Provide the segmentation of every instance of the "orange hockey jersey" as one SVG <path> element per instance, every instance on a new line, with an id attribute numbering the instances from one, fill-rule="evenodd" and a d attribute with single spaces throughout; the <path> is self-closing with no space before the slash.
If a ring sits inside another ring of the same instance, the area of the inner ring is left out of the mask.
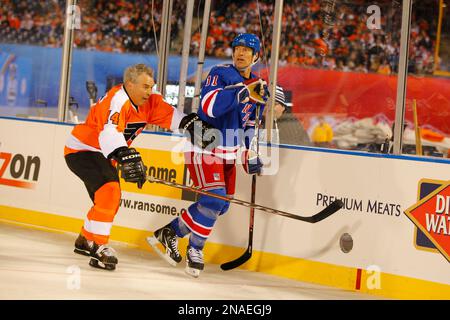
<path id="1" fill-rule="evenodd" d="M 91 108 L 85 122 L 75 126 L 66 142 L 64 155 L 80 151 L 93 151 L 102 152 L 106 158 L 116 149 L 123 146 L 129 146 L 139 133 L 140 134 L 147 124 L 153 124 L 164 128 L 173 130 L 177 129 L 181 120 L 186 115 L 164 101 L 162 97 L 159 93 L 152 93 L 145 104 L 135 107 L 121 84 L 113 88 Z"/>

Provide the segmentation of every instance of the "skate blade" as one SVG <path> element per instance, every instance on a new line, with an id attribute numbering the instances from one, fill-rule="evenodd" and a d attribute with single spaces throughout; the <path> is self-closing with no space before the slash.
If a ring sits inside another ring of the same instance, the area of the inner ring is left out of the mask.
<path id="1" fill-rule="evenodd" d="M 198 278 L 200 274 L 200 270 L 198 269 L 191 268 L 188 266 L 186 266 L 185 271 L 185 273 L 195 278 Z"/>
<path id="2" fill-rule="evenodd" d="M 74 250 L 74 254 L 75 253 L 86 256 L 90 256 L 90 252 L 88 251 L 75 248 Z"/>
<path id="3" fill-rule="evenodd" d="M 93 258 L 91 258 L 89 262 L 89 265 L 95 268 L 111 271 L 115 270 L 116 269 L 116 265 L 114 264 L 104 264 L 98 260 Z"/>
<path id="4" fill-rule="evenodd" d="M 153 236 L 146 238 L 147 242 L 151 245 L 154 250 L 160 257 L 171 265 L 171 266 L 175 267 L 177 266 L 177 262 L 172 259 L 169 254 L 160 250 L 158 246 L 158 244 L 160 244 L 159 240 L 158 240 Z"/>

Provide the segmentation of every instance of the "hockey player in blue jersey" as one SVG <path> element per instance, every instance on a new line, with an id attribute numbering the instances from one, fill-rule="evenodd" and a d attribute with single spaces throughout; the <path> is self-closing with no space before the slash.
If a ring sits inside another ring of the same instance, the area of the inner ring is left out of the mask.
<path id="1" fill-rule="evenodd" d="M 250 174 L 259 174 L 262 164 L 257 154 L 248 148 L 254 132 L 257 105 L 261 105 L 259 120 L 268 97 L 267 83 L 251 72 L 252 67 L 258 60 L 260 56 L 260 42 L 256 34 L 239 34 L 232 42 L 233 56 L 233 64 L 214 66 L 202 86 L 201 97 L 201 105 L 198 111 L 199 118 L 214 126 L 218 133 L 213 144 L 204 149 L 196 147 L 185 153 L 185 160 L 195 185 L 200 189 L 223 196 L 233 197 L 235 191 L 236 163 L 238 152 L 241 146 L 245 147 L 242 153 L 242 163 L 246 172 Z M 187 211 L 167 225 L 155 231 L 153 237 L 149 237 L 148 241 L 161 256 L 172 265 L 176 266 L 182 259 L 178 249 L 178 239 L 190 234 L 186 257 L 186 273 L 197 278 L 204 268 L 203 249 L 217 219 L 221 215 L 227 212 L 230 202 L 202 195 L 199 200 L 190 206 Z M 166 252 L 160 252 L 157 246 L 158 242 L 164 246 Z"/>

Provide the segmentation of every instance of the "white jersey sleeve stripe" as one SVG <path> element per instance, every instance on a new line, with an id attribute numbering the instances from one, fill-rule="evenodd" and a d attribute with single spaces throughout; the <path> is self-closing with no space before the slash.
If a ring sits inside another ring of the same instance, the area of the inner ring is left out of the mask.
<path id="1" fill-rule="evenodd" d="M 116 149 L 123 146 L 127 147 L 128 146 L 125 140 L 123 133 L 117 131 L 117 124 L 112 123 L 111 116 L 116 113 L 120 113 L 123 106 L 128 100 L 128 97 L 123 88 L 117 92 L 112 99 L 109 110 L 108 121 L 104 126 L 102 130 L 99 135 L 99 144 L 101 149 L 104 156 L 107 157 Z"/>
<path id="2" fill-rule="evenodd" d="M 220 87 L 219 89 L 213 90 L 207 93 L 202 100 L 202 109 L 206 115 L 207 114 L 210 117 L 214 118 L 213 111 L 214 104 L 218 93 L 221 89 L 222 90 Z"/>
<path id="3" fill-rule="evenodd" d="M 110 112 L 110 116 L 117 112 L 118 113 L 120 113 L 123 106 L 127 101 L 129 101 L 128 95 L 126 93 L 123 88 L 118 91 L 115 94 L 111 101 L 110 108 L 109 107 Z M 112 124 L 110 117 L 108 120 L 108 124 Z"/>
<path id="4" fill-rule="evenodd" d="M 108 124 L 104 126 L 104 128 L 99 135 L 99 144 L 103 154 L 106 158 L 115 150 L 120 147 L 125 146 L 123 147 L 128 147 L 128 145 L 123 134 L 117 130 L 115 125 Z"/>
<path id="5" fill-rule="evenodd" d="M 174 112 L 173 114 L 171 123 L 170 128 L 173 132 L 174 131 L 180 128 L 179 127 L 181 121 L 186 115 L 182 112 L 175 108 L 174 107 Z"/>

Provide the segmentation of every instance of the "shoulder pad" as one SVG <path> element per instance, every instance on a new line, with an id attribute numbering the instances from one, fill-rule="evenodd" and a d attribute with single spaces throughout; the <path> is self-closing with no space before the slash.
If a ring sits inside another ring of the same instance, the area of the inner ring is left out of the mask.
<path id="1" fill-rule="evenodd" d="M 209 74 L 212 75 L 216 75 L 230 77 L 228 76 L 233 75 L 238 72 L 233 68 L 230 68 L 231 65 L 216 65 L 211 69 Z"/>

